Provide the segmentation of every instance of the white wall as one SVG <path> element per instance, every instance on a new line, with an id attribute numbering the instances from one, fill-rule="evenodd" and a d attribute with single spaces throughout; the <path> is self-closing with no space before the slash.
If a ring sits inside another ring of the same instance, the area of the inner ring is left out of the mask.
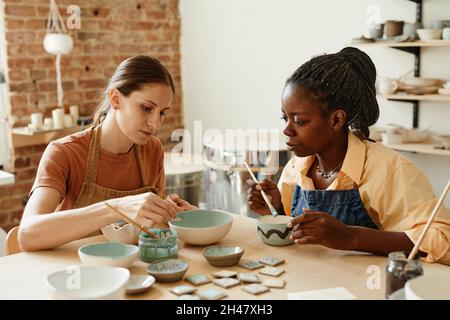
<path id="1" fill-rule="evenodd" d="M 338 51 L 349 43 L 351 39 L 366 33 L 367 9 L 370 5 L 380 6 L 381 20 L 392 19 L 415 21 L 415 3 L 404 0 L 224 0 L 180 0 L 182 31 L 181 43 L 183 100 L 186 129 L 193 130 L 193 121 L 202 120 L 204 129 L 215 128 L 222 130 L 237 128 L 249 129 L 254 128 L 282 128 L 284 123 L 280 119 L 280 95 L 285 80 L 295 69 L 314 55 Z M 395 49 L 383 48 L 370 48 L 365 50 L 374 60 L 380 76 L 398 77 L 413 68 L 413 56 Z M 450 178 L 450 158 L 408 154 L 429 177 L 436 192 L 440 193 L 444 186 L 445 177 Z M 423 76 L 437 77 L 450 80 L 450 48 L 423 48 L 422 71 Z M 421 106 L 420 127 L 431 127 L 437 132 L 450 134 L 450 103 L 424 102 Z M 412 121 L 412 104 L 380 100 L 381 115 L 378 125 L 384 125 L 393 122 L 410 127 Z M 424 0 L 424 23 L 427 27 L 432 19 L 450 19 L 450 0 Z"/>

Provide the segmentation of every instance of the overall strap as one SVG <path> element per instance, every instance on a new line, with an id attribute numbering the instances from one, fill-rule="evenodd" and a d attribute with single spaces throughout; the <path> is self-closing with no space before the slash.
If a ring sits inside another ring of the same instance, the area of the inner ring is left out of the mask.
<path id="1" fill-rule="evenodd" d="M 89 149 L 86 166 L 86 172 L 84 180 L 86 182 L 95 183 L 97 176 L 98 166 L 100 151 L 101 127 L 101 125 L 94 128 L 90 144 Z"/>

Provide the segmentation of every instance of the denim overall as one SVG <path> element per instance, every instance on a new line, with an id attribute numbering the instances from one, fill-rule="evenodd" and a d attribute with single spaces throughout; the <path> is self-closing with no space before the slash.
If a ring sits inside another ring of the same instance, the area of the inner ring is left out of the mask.
<path id="1" fill-rule="evenodd" d="M 297 185 L 294 192 L 291 210 L 292 217 L 298 216 L 303 213 L 303 208 L 307 208 L 313 211 L 322 211 L 328 213 L 338 220 L 348 225 L 361 226 L 376 229 L 378 228 L 368 214 L 363 204 L 357 189 L 345 190 L 303 190 Z"/>

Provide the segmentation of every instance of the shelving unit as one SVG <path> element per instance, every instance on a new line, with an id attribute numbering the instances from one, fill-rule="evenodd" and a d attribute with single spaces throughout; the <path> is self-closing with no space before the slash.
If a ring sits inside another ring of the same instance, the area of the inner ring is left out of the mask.
<path id="1" fill-rule="evenodd" d="M 43 144 L 47 144 L 52 141 L 63 137 L 77 132 L 83 129 L 79 126 L 74 126 L 74 127 L 55 130 L 36 131 L 32 131 L 25 127 L 11 129 L 12 147 L 21 147 L 39 145 Z"/>
<path id="2" fill-rule="evenodd" d="M 403 143 L 405 144 L 385 145 L 388 147 L 395 150 L 400 151 L 404 151 L 416 153 L 427 154 L 443 156 L 450 156 L 450 150 L 436 148 L 437 145 L 432 143 L 422 143 L 418 144 L 408 143 Z"/>
<path id="3" fill-rule="evenodd" d="M 420 77 L 421 57 L 421 49 L 425 47 L 450 47 L 450 40 L 436 40 L 426 41 L 416 40 L 418 41 L 406 42 L 380 41 L 364 44 L 361 46 L 372 46 L 387 47 L 400 50 L 414 55 L 414 77 Z M 413 115 L 412 128 L 418 128 L 419 124 L 419 101 L 431 101 L 450 102 L 450 95 L 435 94 L 417 95 L 413 94 L 399 93 L 400 94 L 384 95 L 380 95 L 378 96 L 391 101 L 407 102 L 412 103 Z M 450 150 L 441 149 L 437 149 L 435 143 L 428 142 L 420 144 L 407 143 L 395 145 L 386 145 L 395 150 L 426 154 L 430 154 L 444 156 L 450 156 Z M 422 22 L 423 0 L 408 0 L 416 3 L 416 22 Z"/>
<path id="4" fill-rule="evenodd" d="M 383 95 L 379 96 L 389 100 L 402 101 L 410 102 L 411 101 L 449 101 L 450 103 L 450 95 L 435 94 L 427 95 L 402 94 L 394 94 L 390 95 Z"/>

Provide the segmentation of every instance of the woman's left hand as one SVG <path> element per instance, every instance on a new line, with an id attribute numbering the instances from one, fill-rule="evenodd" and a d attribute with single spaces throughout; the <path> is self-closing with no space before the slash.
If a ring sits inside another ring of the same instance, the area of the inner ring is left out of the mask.
<path id="1" fill-rule="evenodd" d="M 200 209 L 197 207 L 192 205 L 188 202 L 180 198 L 178 194 L 171 194 L 166 197 L 166 200 L 170 201 L 180 208 L 180 209 L 184 211 Z"/>
<path id="2" fill-rule="evenodd" d="M 292 229 L 292 237 L 297 244 L 316 244 L 323 245 L 330 248 L 345 250 L 351 250 L 353 238 L 350 226 L 347 225 L 336 219 L 326 212 L 316 211 L 306 211 L 301 215 L 294 218 L 288 223 L 288 227 Z"/>

